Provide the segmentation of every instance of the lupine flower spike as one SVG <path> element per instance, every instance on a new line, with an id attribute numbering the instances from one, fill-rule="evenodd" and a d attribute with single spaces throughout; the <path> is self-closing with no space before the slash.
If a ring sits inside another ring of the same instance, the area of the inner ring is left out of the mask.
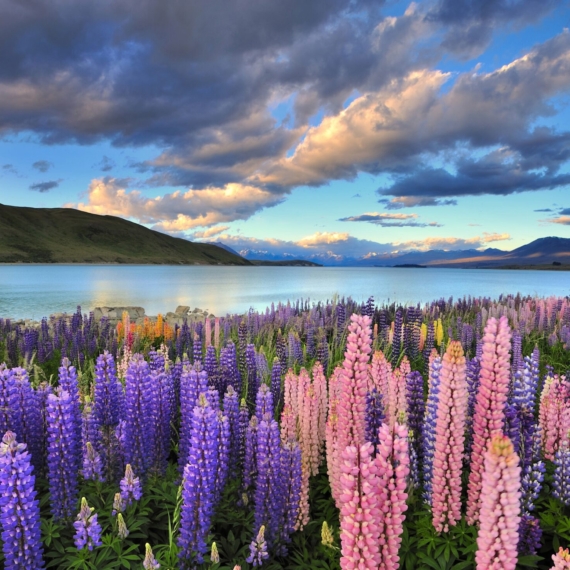
<path id="1" fill-rule="evenodd" d="M 568 548 L 564 549 L 560 546 L 558 553 L 552 555 L 552 559 L 554 563 L 551 570 L 570 570 L 570 553 Z"/>
<path id="2" fill-rule="evenodd" d="M 74 539 L 77 549 L 80 550 L 86 547 L 91 551 L 96 547 L 101 545 L 101 534 L 102 530 L 97 520 L 97 514 L 93 514 L 94 508 L 88 506 L 87 500 L 83 497 L 81 501 L 81 508 L 77 516 L 77 520 L 73 523 L 76 530 Z"/>
<path id="3" fill-rule="evenodd" d="M 143 562 L 143 566 L 144 570 L 158 570 L 160 567 L 160 565 L 155 558 L 150 544 L 146 543 L 145 548 L 145 557 Z"/>

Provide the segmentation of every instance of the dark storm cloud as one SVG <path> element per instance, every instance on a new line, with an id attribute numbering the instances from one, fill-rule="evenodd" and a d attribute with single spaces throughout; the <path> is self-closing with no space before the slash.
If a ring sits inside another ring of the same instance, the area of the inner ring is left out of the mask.
<path id="1" fill-rule="evenodd" d="M 49 168 L 53 167 L 53 163 L 50 162 L 45 160 L 41 160 L 34 162 L 32 165 L 33 168 L 43 173 L 48 172 Z"/>
<path id="2" fill-rule="evenodd" d="M 470 57 L 480 52 L 490 42 L 494 30 L 500 26 L 510 26 L 518 27 L 528 24 L 533 23 L 562 3 L 560 0 L 440 0 L 430 11 L 427 16 L 427 20 L 444 24 L 447 29 L 442 44 L 446 49 L 466 57 Z"/>
<path id="3" fill-rule="evenodd" d="M 59 186 L 61 179 L 56 181 L 50 181 L 34 183 L 29 186 L 29 189 L 35 191 L 42 193 L 48 192 L 53 189 Z"/>
<path id="4" fill-rule="evenodd" d="M 561 210 L 560 210 L 559 214 L 562 215 L 570 215 L 570 208 L 565 208 Z"/>
<path id="5" fill-rule="evenodd" d="M 519 192 L 538 190 L 553 189 L 570 184 L 570 174 L 553 174 L 532 172 L 521 169 L 519 165 L 495 160 L 493 156 L 478 160 L 464 159 L 457 163 L 457 171 L 454 175 L 443 169 L 423 169 L 410 176 L 404 177 L 395 181 L 391 186 L 379 190 L 380 194 L 402 197 L 410 196 L 415 197 L 442 198 L 460 196 L 495 195 L 507 195 Z"/>

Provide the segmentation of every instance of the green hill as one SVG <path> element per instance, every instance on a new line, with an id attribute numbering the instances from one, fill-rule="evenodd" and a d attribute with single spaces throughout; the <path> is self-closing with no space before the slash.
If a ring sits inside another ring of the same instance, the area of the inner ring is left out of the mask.
<path id="1" fill-rule="evenodd" d="M 188 264 L 211 265 L 250 265 L 249 261 L 222 248 L 208 244 L 195 243 L 182 239 L 172 237 L 118 217 L 96 215 L 69 208 L 31 208 L 0 205 L 0 263 L 114 263 L 137 264 Z"/>

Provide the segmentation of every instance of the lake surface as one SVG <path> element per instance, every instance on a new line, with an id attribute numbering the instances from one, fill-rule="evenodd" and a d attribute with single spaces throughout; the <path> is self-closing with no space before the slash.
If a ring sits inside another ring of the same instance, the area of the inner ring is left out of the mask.
<path id="1" fill-rule="evenodd" d="M 325 301 L 334 295 L 351 296 L 359 302 L 373 295 L 377 303 L 392 301 L 408 304 L 430 301 L 441 297 L 484 296 L 495 298 L 502 294 L 517 293 L 542 296 L 570 294 L 570 272 L 411 268 L 261 267 L 67 265 L 0 265 L 0 317 L 40 319 L 55 312 L 73 312 L 78 304 L 85 312 L 97 306 L 112 306 L 131 305 L 144 307 L 148 316 L 173 311 L 179 304 L 207 309 L 216 315 L 246 312 L 251 307 L 262 311 L 272 303 L 293 301 L 301 297 L 313 301 Z"/>

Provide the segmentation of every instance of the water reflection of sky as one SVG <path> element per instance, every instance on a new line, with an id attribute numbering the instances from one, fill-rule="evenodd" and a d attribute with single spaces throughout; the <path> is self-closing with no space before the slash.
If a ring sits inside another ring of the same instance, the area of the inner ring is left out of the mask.
<path id="1" fill-rule="evenodd" d="M 262 311 L 272 303 L 293 301 L 300 297 L 314 301 L 325 301 L 334 295 L 349 296 L 363 302 L 372 294 L 377 302 L 392 301 L 408 304 L 465 295 L 496 297 L 507 292 L 544 296 L 570 294 L 570 275 L 565 272 L 435 269 L 369 268 L 219 267 L 149 266 L 103 266 L 8 265 L 0 267 L 0 317 L 29 318 L 37 319 L 55 312 L 72 312 L 78 304 L 86 311 L 96 306 L 133 305 L 144 307 L 149 315 L 173 311 L 178 304 L 208 309 L 218 316 L 230 312 L 245 312 L 251 307 Z"/>

